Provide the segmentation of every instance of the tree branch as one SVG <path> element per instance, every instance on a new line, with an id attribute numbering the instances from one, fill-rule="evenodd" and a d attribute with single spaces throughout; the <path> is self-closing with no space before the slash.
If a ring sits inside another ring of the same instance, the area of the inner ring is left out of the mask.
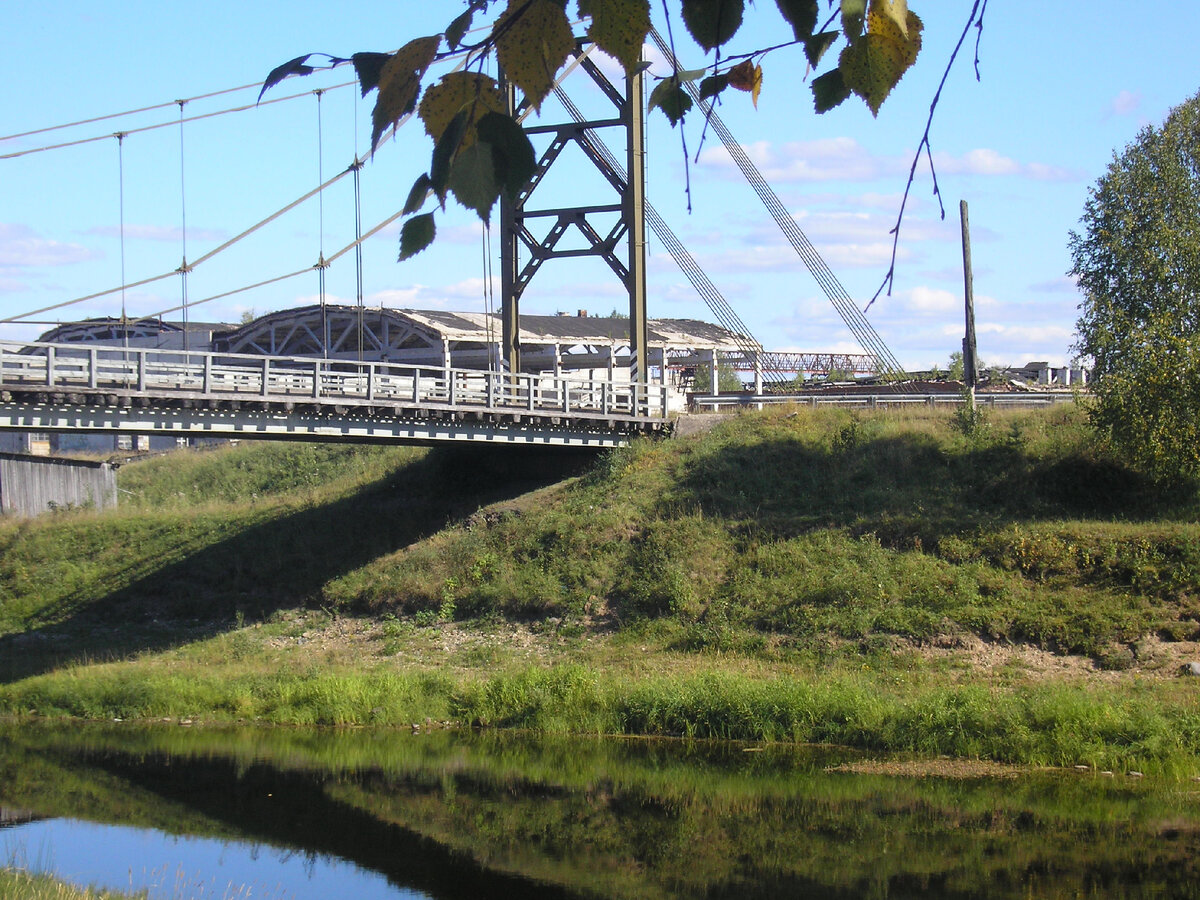
<path id="1" fill-rule="evenodd" d="M 915 173 L 922 151 L 926 153 L 933 178 L 933 195 L 938 198 L 941 219 L 945 220 L 945 211 L 932 159 L 930 135 L 934 114 L 954 63 L 972 26 L 978 23 L 981 35 L 982 17 L 981 7 L 986 7 L 986 0 L 975 0 L 967 21 L 951 55 L 931 104 L 923 135 L 914 155 L 901 203 L 896 223 L 889 232 L 893 237 L 893 246 L 889 268 L 875 293 L 864 309 L 868 311 L 886 287 L 889 298 L 893 287 L 900 231 L 909 195 L 915 180 Z"/>

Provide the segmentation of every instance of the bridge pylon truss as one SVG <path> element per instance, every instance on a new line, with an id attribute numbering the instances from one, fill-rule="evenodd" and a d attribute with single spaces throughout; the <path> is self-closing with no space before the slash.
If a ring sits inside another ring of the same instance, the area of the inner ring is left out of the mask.
<path id="1" fill-rule="evenodd" d="M 512 374 L 521 371 L 520 300 L 533 278 L 547 260 L 587 256 L 601 258 L 625 287 L 628 297 L 631 382 L 646 384 L 649 368 L 646 305 L 646 272 L 643 74 L 627 77 L 624 91 L 619 90 L 587 55 L 582 42 L 574 50 L 574 65 L 585 71 L 616 110 L 614 117 L 531 126 L 525 129 L 529 135 L 548 135 L 551 141 L 538 160 L 534 176 L 514 201 L 501 198 L 502 289 L 502 356 Z M 577 146 L 617 194 L 616 202 L 560 207 L 536 208 L 532 196 L 563 152 L 569 145 Z M 592 130 L 617 128 L 624 133 L 627 155 L 625 173 L 611 163 Z M 511 115 L 519 119 L 525 116 L 529 102 L 517 99 L 515 87 L 502 79 Z M 573 231 L 584 238 L 584 246 L 571 249 L 559 248 L 564 236 Z M 595 225 L 596 217 L 618 213 L 617 223 L 605 229 Z M 624 259 L 616 247 L 624 240 L 628 247 Z M 521 263 L 522 250 L 528 259 Z"/>

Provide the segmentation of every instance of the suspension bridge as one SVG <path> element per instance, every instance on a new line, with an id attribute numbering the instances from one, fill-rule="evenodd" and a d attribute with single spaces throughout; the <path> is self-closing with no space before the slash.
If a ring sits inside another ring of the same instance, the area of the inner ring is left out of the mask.
<path id="1" fill-rule="evenodd" d="M 624 445 L 636 434 L 664 431 L 684 388 L 701 372 L 715 394 L 722 365 L 753 379 L 758 395 L 772 379 L 835 371 L 901 377 L 900 365 L 718 116 L 697 94 L 695 100 L 763 204 L 861 346 L 863 353 L 778 353 L 765 350 L 647 198 L 645 189 L 642 75 L 615 86 L 582 43 L 554 88 L 562 121 L 546 113 L 527 131 L 543 144 L 535 176 L 517 199 L 502 205 L 500 226 L 500 299 L 492 294 L 490 231 L 485 229 L 484 312 L 438 319 L 427 311 L 370 309 L 364 303 L 363 246 L 401 216 L 398 211 L 365 228 L 362 217 L 360 176 L 367 158 L 356 150 L 351 165 L 326 178 L 321 147 L 321 97 L 352 82 L 263 100 L 262 106 L 316 99 L 318 114 L 318 185 L 198 256 L 188 258 L 186 148 L 187 130 L 203 119 L 251 112 L 254 102 L 191 115 L 196 102 L 259 89 L 257 84 L 0 138 L 0 162 L 114 140 L 117 144 L 121 284 L 0 318 L 2 326 L 56 325 L 36 340 L 0 339 L 0 431 L 133 433 L 181 436 L 416 442 L 464 441 L 525 445 L 604 447 Z M 181 264 L 149 277 L 126 277 L 126 149 L 140 135 L 163 128 L 179 131 Z M 322 205 L 318 263 L 200 297 L 189 296 L 189 278 L 314 197 Z M 521 297 L 547 262 L 583 257 L 603 262 L 628 298 L 628 313 L 606 317 L 570 316 L 560 324 L 521 313 Z M 647 317 L 645 235 L 653 230 L 718 324 Z M 197 307 L 256 292 L 315 271 L 320 285 L 318 305 L 280 310 L 238 325 L 207 327 L 195 320 Z M 568 146 L 581 152 L 609 196 L 571 206 L 547 195 L 548 175 Z M 354 237 L 327 254 L 325 250 L 324 195 L 345 178 L 354 184 Z M 131 315 L 126 302 L 132 292 L 169 279 L 180 282 L 180 302 L 148 314 Z M 326 272 L 343 257 L 354 262 L 357 303 L 348 307 L 326 299 Z M 565 80 L 576 72 L 582 72 L 611 109 L 596 117 L 581 112 Z M 179 115 L 136 127 L 121 127 L 126 116 L 171 112 Z M 94 309 L 108 303 L 108 314 L 63 320 L 64 313 Z M 522 122 L 530 111 L 510 92 L 510 114 Z M 668 44 L 652 32 L 660 52 L 673 62 Z M 625 147 L 621 159 L 609 146 Z"/>

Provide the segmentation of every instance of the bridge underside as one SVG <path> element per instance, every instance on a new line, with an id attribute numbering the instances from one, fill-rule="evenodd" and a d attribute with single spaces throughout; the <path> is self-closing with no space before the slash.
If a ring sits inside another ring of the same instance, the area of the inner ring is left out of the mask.
<path id="1" fill-rule="evenodd" d="M 368 407 L 265 403 L 232 403 L 187 405 L 139 407 L 134 397 L 111 405 L 105 398 L 44 398 L 20 400 L 15 398 L 0 402 L 0 431 L 122 433 L 257 440 L 262 439 L 429 444 L 434 445 L 452 441 L 496 445 L 603 449 L 627 445 L 635 434 L 661 429 L 661 422 L 640 427 L 629 422 L 627 430 L 613 430 L 614 422 L 583 417 L 532 417 L 500 412 L 423 409 L 387 409 Z"/>

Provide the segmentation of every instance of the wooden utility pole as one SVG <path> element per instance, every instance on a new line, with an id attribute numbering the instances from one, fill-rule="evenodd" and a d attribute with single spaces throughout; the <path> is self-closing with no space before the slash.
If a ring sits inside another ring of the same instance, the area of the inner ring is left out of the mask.
<path id="1" fill-rule="evenodd" d="M 960 200 L 960 209 L 963 255 L 965 310 L 965 335 L 962 348 L 964 371 L 964 384 L 973 400 L 978 378 L 978 365 L 977 361 L 973 293 L 973 276 L 970 245 L 968 214 L 968 207 L 965 200 Z"/>

